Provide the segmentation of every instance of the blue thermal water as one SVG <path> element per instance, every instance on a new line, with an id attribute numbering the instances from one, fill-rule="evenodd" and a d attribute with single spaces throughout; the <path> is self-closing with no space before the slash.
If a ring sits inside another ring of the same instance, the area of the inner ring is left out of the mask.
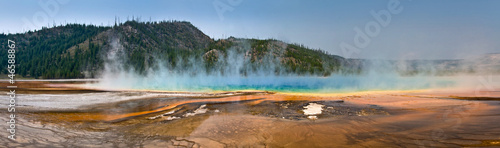
<path id="1" fill-rule="evenodd" d="M 114 88 L 155 90 L 178 91 L 203 92 L 212 91 L 258 90 L 284 92 L 300 92 L 323 93 L 358 92 L 359 91 L 384 90 L 412 90 L 417 89 L 440 88 L 454 86 L 456 82 L 452 79 L 447 79 L 439 77 L 414 76 L 410 77 L 404 77 L 397 75 L 386 74 L 384 75 L 335 75 L 327 77 L 307 76 L 276 76 L 272 75 L 268 76 L 219 76 L 201 75 L 197 76 L 177 75 L 158 75 L 147 77 L 116 77 L 116 79 L 107 79 L 99 84 L 105 87 L 107 85 Z"/>

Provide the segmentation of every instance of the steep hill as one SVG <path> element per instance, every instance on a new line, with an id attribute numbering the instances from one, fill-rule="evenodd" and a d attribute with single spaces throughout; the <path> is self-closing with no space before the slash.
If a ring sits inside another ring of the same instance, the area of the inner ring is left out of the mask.
<path id="1" fill-rule="evenodd" d="M 161 65 L 175 71 L 189 71 L 193 73 L 218 73 L 223 74 L 228 65 L 235 63 L 227 59 L 228 55 L 234 55 L 243 62 L 243 67 L 239 73 L 243 75 L 262 71 L 277 74 L 293 74 L 304 75 L 308 74 L 326 76 L 334 72 L 339 72 L 345 62 L 344 58 L 338 56 L 330 55 L 323 51 L 309 49 L 303 46 L 293 44 L 289 44 L 276 40 L 239 39 L 231 37 L 227 39 L 213 40 L 190 23 L 181 21 L 147 22 L 128 21 L 122 24 L 118 24 L 113 27 L 105 27 L 89 25 L 72 24 L 50 28 L 44 28 L 38 31 L 18 34 L 0 34 L 1 48 L 7 48 L 7 38 L 16 41 L 17 48 L 16 59 L 17 74 L 24 77 L 41 78 L 96 78 L 111 60 L 117 60 L 123 70 L 131 70 L 141 74 L 146 74 L 150 71 L 161 68 Z M 1 60 L 0 66 L 6 67 L 7 60 Z M 6 57 L 6 50 L 0 50 L 0 56 Z M 110 59 L 110 54 L 119 58 Z M 1 73 L 7 73 L 4 68 Z"/>
<path id="2" fill-rule="evenodd" d="M 143 22 L 130 21 L 110 27 L 76 24 L 71 24 L 16 34 L 0 34 L 0 57 L 7 57 L 7 39 L 16 41 L 17 50 L 16 57 L 16 75 L 29 78 L 98 78 L 105 70 L 133 72 L 145 76 L 160 70 L 165 71 L 191 75 L 202 74 L 212 74 L 223 75 L 236 74 L 244 76 L 251 74 L 300 75 L 328 76 L 332 74 L 361 74 L 374 71 L 379 72 L 394 72 L 407 76 L 420 74 L 431 75 L 446 75 L 480 73 L 500 73 L 499 54 L 490 54 L 477 59 L 461 60 L 405 60 L 401 61 L 379 60 L 349 59 L 327 53 L 321 50 L 310 49 L 302 45 L 286 43 L 278 40 L 270 39 L 265 40 L 236 38 L 232 37 L 216 40 L 212 39 L 190 23 L 181 21 Z M 0 66 L 7 67 L 7 60 L 0 60 Z M 7 69 L 3 68 L 0 73 L 7 74 Z"/>
<path id="3" fill-rule="evenodd" d="M 44 28 L 38 31 L 19 34 L 0 35 L 0 44 L 2 48 L 0 51 L 0 56 L 7 57 L 7 39 L 14 40 L 16 43 L 17 50 L 16 57 L 16 73 L 25 77 L 46 78 L 74 78 L 83 77 L 82 70 L 89 68 L 92 65 L 85 65 L 90 61 L 86 61 L 92 59 L 89 64 L 95 64 L 100 63 L 97 53 L 98 53 L 99 47 L 92 48 L 81 53 L 79 50 L 77 54 L 69 54 L 68 49 L 78 45 L 106 30 L 111 29 L 108 27 L 102 27 L 74 24 L 64 26 L 60 26 L 52 28 Z M 0 60 L 0 65 L 6 68 L 7 62 L 6 57 L 5 60 Z M 7 69 L 3 68 L 1 72 L 5 74 Z"/>

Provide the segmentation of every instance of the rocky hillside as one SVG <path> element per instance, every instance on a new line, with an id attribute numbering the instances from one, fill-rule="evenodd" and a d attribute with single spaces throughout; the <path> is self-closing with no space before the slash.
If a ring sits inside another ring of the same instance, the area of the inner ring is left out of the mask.
<path id="1" fill-rule="evenodd" d="M 219 73 L 224 74 L 225 69 L 233 62 L 227 60 L 228 55 L 233 55 L 243 62 L 243 67 L 239 73 L 243 75 L 259 71 L 265 71 L 269 73 L 282 74 L 316 75 L 325 76 L 340 70 L 345 59 L 341 57 L 328 54 L 320 50 L 312 50 L 300 45 L 290 44 L 275 40 L 239 39 L 231 37 L 227 39 L 213 40 L 190 23 L 178 21 L 150 22 L 143 22 L 130 21 L 111 27 L 105 27 L 89 25 L 73 24 L 42 29 L 37 31 L 18 34 L 0 34 L 2 48 L 6 48 L 7 39 L 15 40 L 18 48 L 16 55 L 17 73 L 23 77 L 40 78 L 91 78 L 98 77 L 105 67 L 106 63 L 110 62 L 110 55 L 116 55 L 118 58 L 112 60 L 118 61 L 124 70 L 134 71 L 140 74 L 145 74 L 162 66 L 177 71 L 186 71 L 190 69 L 196 69 L 190 73 Z M 7 56 L 6 50 L 0 50 L 0 56 Z M 0 65 L 6 67 L 7 60 L 1 60 Z M 6 73 L 4 68 L 1 73 Z"/>
<path id="2" fill-rule="evenodd" d="M 356 59 L 347 59 L 318 50 L 310 49 L 301 45 L 286 43 L 278 40 L 270 39 L 265 40 L 236 38 L 232 37 L 216 40 L 212 39 L 190 23 L 181 21 L 143 22 L 130 21 L 110 27 L 76 24 L 46 28 L 36 31 L 17 34 L 0 34 L 0 56 L 7 57 L 7 39 L 16 41 L 17 50 L 16 57 L 16 73 L 20 76 L 30 78 L 97 78 L 106 70 L 130 71 L 143 75 L 160 70 L 194 75 L 199 74 L 238 74 L 243 76 L 251 74 L 302 75 L 328 76 L 335 73 L 340 74 L 361 74 L 372 71 L 385 72 L 396 72 L 402 75 L 415 75 L 419 74 L 434 75 L 450 75 L 462 73 L 475 73 L 479 72 L 500 73 L 499 54 L 490 54 L 478 59 L 466 60 L 438 60 L 384 61 Z M 0 60 L 0 66 L 6 67 L 8 60 Z M 0 73 L 7 74 L 5 67 Z"/>

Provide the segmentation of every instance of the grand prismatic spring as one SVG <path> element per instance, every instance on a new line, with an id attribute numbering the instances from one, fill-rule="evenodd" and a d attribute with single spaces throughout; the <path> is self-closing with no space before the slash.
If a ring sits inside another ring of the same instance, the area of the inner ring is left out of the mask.
<path id="1" fill-rule="evenodd" d="M 1 130 L 0 147 L 14 148 L 55 147 L 174 147 L 191 148 L 248 147 L 276 148 L 357 147 L 500 147 L 500 33 L 498 17 L 500 1 L 488 0 L 476 1 L 466 0 L 444 1 L 403 0 L 349 1 L 339 0 L 325 1 L 239 0 L 181 1 L 101 1 L 55 0 L 21 1 L 2 1 L 0 28 L 0 112 Z"/>
<path id="2" fill-rule="evenodd" d="M 105 147 L 161 147 L 165 146 L 214 147 L 248 146 L 265 147 L 289 147 L 388 146 L 445 146 L 498 146 L 497 133 L 499 127 L 495 123 L 500 118 L 497 114 L 500 109 L 498 92 L 488 91 L 486 87 L 478 90 L 464 87 L 459 89 L 453 86 L 461 82 L 448 80 L 446 86 L 418 85 L 417 89 L 375 89 L 340 91 L 325 93 L 332 90 L 318 90 L 302 85 L 268 85 L 262 86 L 242 84 L 234 88 L 229 87 L 219 90 L 212 86 L 210 91 L 174 91 L 142 89 L 113 90 L 97 89 L 98 83 L 95 79 L 90 82 L 72 81 L 21 81 L 17 84 L 26 89 L 18 90 L 17 114 L 18 118 L 17 131 L 19 143 L 9 144 L 18 147 L 33 145 L 41 146 L 94 146 L 98 144 Z M 7 123 L 6 118 L 1 119 Z M 332 78 L 322 78 L 328 80 Z"/>

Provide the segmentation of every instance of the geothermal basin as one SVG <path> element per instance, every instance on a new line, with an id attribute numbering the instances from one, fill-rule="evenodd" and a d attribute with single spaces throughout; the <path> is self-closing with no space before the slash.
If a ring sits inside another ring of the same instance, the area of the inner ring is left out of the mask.
<path id="1" fill-rule="evenodd" d="M 191 92 L 167 91 L 136 89 L 111 90 L 93 87 L 97 80 L 87 81 L 18 81 L 16 109 L 17 125 L 17 138 L 14 142 L 2 137 L 2 145 L 9 147 L 92 147 L 96 146 L 110 147 L 277 147 L 455 147 L 500 146 L 500 113 L 500 92 L 483 87 L 479 89 L 429 89 L 407 90 L 380 90 L 334 93 L 318 93 L 251 90 Z M 1 108 L 0 119 L 4 123 L 9 121 L 7 109 Z M 0 98 L 1 106 L 7 106 L 9 97 L 5 95 Z M 8 132 L 2 132 L 2 136 L 7 137 Z M 2 88 L 8 85 L 4 81 Z"/>

